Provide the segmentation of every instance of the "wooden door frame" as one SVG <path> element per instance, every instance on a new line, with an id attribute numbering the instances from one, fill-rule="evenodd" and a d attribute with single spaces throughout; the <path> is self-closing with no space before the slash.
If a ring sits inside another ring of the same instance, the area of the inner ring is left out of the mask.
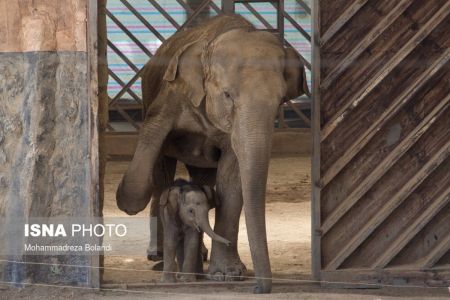
<path id="1" fill-rule="evenodd" d="M 315 280 L 321 280 L 321 252 L 320 209 L 320 195 L 321 191 L 320 184 L 320 167 L 321 157 L 320 152 L 321 140 L 320 95 L 320 7 L 320 0 L 313 0 L 312 9 L 312 16 L 311 20 L 312 24 L 312 106 L 311 126 L 312 134 L 312 150 L 311 173 L 312 194 L 311 201 L 311 255 L 312 261 L 311 265 L 312 275 Z"/>

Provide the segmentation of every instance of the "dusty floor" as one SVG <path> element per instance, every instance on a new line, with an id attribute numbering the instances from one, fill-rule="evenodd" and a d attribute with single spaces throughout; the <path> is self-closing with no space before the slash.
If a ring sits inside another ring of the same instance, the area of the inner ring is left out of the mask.
<path id="1" fill-rule="evenodd" d="M 268 183 L 267 203 L 267 225 L 270 255 L 274 277 L 304 279 L 309 278 L 310 268 L 310 221 L 310 157 L 277 156 L 271 159 Z M 106 256 L 104 279 L 105 283 L 127 283 L 158 282 L 160 278 L 160 273 L 151 271 L 155 263 L 147 261 L 145 254 L 148 243 L 148 228 L 143 228 L 143 233 L 140 238 L 133 238 L 133 244 L 143 254 L 131 256 Z M 115 190 L 128 164 L 127 162 L 109 162 L 107 166 L 107 175 L 105 179 L 105 199 L 104 216 L 127 216 L 117 209 L 115 201 Z M 245 221 L 242 213 L 240 224 L 239 252 L 244 263 L 249 270 L 249 277 L 252 273 L 251 259 L 246 232 Z M 186 177 L 186 172 L 182 165 L 177 170 L 178 177 Z M 207 236 L 204 243 L 210 248 L 210 240 Z M 148 216 L 148 209 L 137 216 Z M 130 269 L 130 271 L 112 270 L 108 268 Z M 212 225 L 214 221 L 214 216 L 212 211 L 210 215 Z M 135 269 L 148 271 L 131 271 Z"/>

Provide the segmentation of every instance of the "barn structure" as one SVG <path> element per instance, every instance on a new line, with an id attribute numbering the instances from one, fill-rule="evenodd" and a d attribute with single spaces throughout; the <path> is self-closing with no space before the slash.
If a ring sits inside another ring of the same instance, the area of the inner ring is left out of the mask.
<path id="1" fill-rule="evenodd" d="M 311 8 L 306 1 L 294 1 L 313 15 L 313 61 L 311 65 L 313 93 L 312 130 L 313 154 L 312 237 L 313 275 L 317 280 L 342 283 L 446 285 L 450 282 L 450 67 L 450 2 L 446 0 L 313 0 Z M 119 130 L 107 121 L 111 107 L 136 130 L 140 124 L 133 117 L 134 111 L 118 94 L 127 95 L 138 103 L 139 95 L 132 87 L 139 77 L 139 69 L 107 35 L 107 19 L 132 37 L 136 36 L 106 6 L 106 0 L 40 0 L 14 1 L 0 0 L 0 21 L 6 26 L 0 26 L 0 162 L 0 274 L 3 281 L 20 285 L 25 282 L 55 283 L 97 287 L 101 284 L 101 256 L 95 255 L 28 256 L 21 248 L 28 239 L 22 235 L 23 225 L 33 217 L 86 217 L 94 223 L 101 221 L 103 192 L 102 181 L 111 133 Z M 153 0 L 153 8 L 178 30 L 189 25 L 208 8 L 218 14 L 245 9 L 265 27 L 285 40 L 285 23 L 289 23 L 304 37 L 309 35 L 285 9 L 285 1 L 198 1 L 196 9 L 181 0 L 176 2 L 187 11 L 184 26 Z M 132 69 L 135 75 L 127 82 L 106 64 L 108 47 Z M 254 2 L 265 2 L 275 9 L 273 24 L 263 18 Z M 126 0 L 120 0 L 155 36 L 159 34 L 144 16 Z M 300 103 L 295 101 L 287 105 L 300 119 L 309 120 Z M 121 90 L 112 97 L 108 90 L 108 74 Z M 143 53 L 150 50 L 136 38 L 135 42 Z M 281 110 L 278 124 L 283 124 L 285 115 Z"/>

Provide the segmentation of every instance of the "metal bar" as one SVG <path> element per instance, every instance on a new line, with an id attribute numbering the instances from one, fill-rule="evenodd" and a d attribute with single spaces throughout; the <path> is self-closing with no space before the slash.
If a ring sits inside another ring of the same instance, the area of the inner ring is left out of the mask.
<path id="1" fill-rule="evenodd" d="M 130 67 L 133 71 L 138 72 L 139 70 L 139 69 L 134 63 L 129 60 L 127 56 L 125 56 L 108 38 L 107 43 L 107 45 Z"/>
<path id="2" fill-rule="evenodd" d="M 333 270 L 337 270 L 347 257 L 351 255 L 372 232 L 397 208 L 413 191 L 417 189 L 420 185 L 450 154 L 450 140 L 436 154 L 431 157 L 425 165 L 391 198 L 386 201 L 382 208 L 378 210 L 376 214 L 369 220 L 365 224 L 360 230 L 339 252 L 328 264 L 325 269 L 329 271 Z"/>
<path id="3" fill-rule="evenodd" d="M 148 22 L 132 5 L 126 0 L 120 0 L 141 22 L 160 40 L 165 42 L 165 38 Z"/>
<path id="4" fill-rule="evenodd" d="M 108 68 L 108 73 L 114 80 L 120 84 L 123 89 L 126 85 L 112 70 Z M 126 88 L 127 92 L 133 97 L 136 102 L 142 104 L 142 99 L 139 98 L 139 96 L 137 96 L 131 88 Z"/>
<path id="5" fill-rule="evenodd" d="M 432 16 L 429 20 L 388 62 L 372 77 L 373 79 L 364 84 L 357 93 L 342 105 L 338 111 L 323 128 L 322 135 L 322 140 L 325 140 L 334 129 L 344 120 L 350 111 L 357 107 L 362 100 L 389 74 L 398 66 L 400 62 L 404 60 L 432 31 L 438 25 L 444 20 L 450 10 L 450 2 L 448 0 L 436 14 Z M 326 85 L 320 88 L 327 89 Z M 411 2 L 408 0 L 407 4 Z"/>
<path id="6" fill-rule="evenodd" d="M 178 30 L 180 27 L 180 26 L 165 10 L 154 0 L 148 0 L 158 11 L 160 13 Z"/>
<path id="7" fill-rule="evenodd" d="M 123 31 L 127 34 L 129 38 L 139 46 L 140 49 L 150 57 L 152 57 L 153 56 L 151 52 L 131 33 L 112 13 L 107 10 L 106 13 L 111 20 Z"/>

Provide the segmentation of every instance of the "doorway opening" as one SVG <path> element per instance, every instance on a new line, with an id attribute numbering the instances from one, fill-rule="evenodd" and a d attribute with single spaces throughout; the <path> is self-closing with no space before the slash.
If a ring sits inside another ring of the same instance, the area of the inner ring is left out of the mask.
<path id="1" fill-rule="evenodd" d="M 104 180 L 104 200 L 103 217 L 108 218 L 139 218 L 149 221 L 149 206 L 136 216 L 128 216 L 117 208 L 115 194 L 120 181 L 128 166 L 137 143 L 137 133 L 143 121 L 143 114 L 140 76 L 144 65 L 154 54 L 160 45 L 178 30 L 197 25 L 204 19 L 220 14 L 228 1 L 185 1 L 181 0 L 145 1 L 108 0 L 106 14 L 107 30 L 109 119 L 106 135 L 106 147 L 108 158 Z M 278 117 L 274 125 L 275 131 L 267 188 L 266 203 L 267 232 L 273 278 L 294 279 L 309 279 L 311 272 L 311 138 L 311 95 L 305 95 L 298 99 L 292 99 L 280 107 Z M 294 48 L 301 56 L 307 72 L 308 84 L 311 91 L 311 5 L 309 1 L 275 1 L 264 3 L 234 3 L 234 11 L 253 23 L 258 29 L 270 31 L 282 38 L 285 46 Z M 145 221 L 140 221 L 143 233 L 131 241 L 126 239 L 121 242 L 125 244 L 133 243 L 133 254 L 105 255 L 103 284 L 126 284 L 159 282 L 161 276 L 156 262 L 146 260 L 150 233 Z M 253 276 L 252 265 L 243 212 L 240 221 L 238 245 L 240 257 L 249 270 L 247 276 Z M 188 179 L 189 175 L 182 163 L 178 162 L 176 176 Z M 212 242 L 205 235 L 205 245 L 210 251 Z M 214 225 L 214 212 L 210 211 L 210 223 Z M 207 261 L 204 267 L 207 271 Z"/>

